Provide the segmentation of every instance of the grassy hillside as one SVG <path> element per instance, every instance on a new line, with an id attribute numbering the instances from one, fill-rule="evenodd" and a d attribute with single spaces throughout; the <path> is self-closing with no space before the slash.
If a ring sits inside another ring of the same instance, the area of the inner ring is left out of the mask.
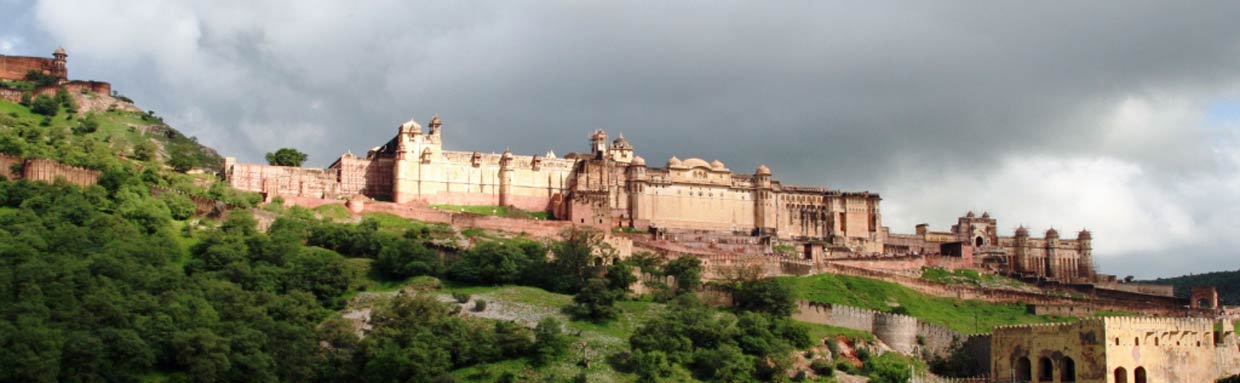
<path id="1" fill-rule="evenodd" d="M 69 108 L 61 106 L 53 116 L 38 115 L 29 107 L 0 100 L 0 152 L 16 156 L 47 158 L 78 166 L 99 169 L 111 167 L 118 154 L 142 161 L 166 162 L 175 156 L 182 157 L 192 166 L 217 171 L 222 167 L 222 158 L 212 149 L 198 144 L 194 138 L 188 137 L 164 123 L 162 119 L 152 114 L 113 108 L 91 112 L 70 113 Z"/>
<path id="2" fill-rule="evenodd" d="M 989 332 L 992 327 L 1000 325 L 1071 320 L 1067 318 L 1058 318 L 1029 314 L 1024 304 L 999 304 L 973 300 L 961 300 L 928 296 L 906 287 L 893 283 L 857 277 L 829 274 L 822 274 L 805 277 L 780 277 L 780 281 L 791 288 L 799 298 L 815 302 L 851 305 L 885 312 L 904 311 L 909 315 L 965 333 Z"/>
<path id="3" fill-rule="evenodd" d="M 1149 282 L 1174 285 L 1176 296 L 1187 298 L 1191 295 L 1191 288 L 1201 286 L 1216 286 L 1223 304 L 1232 305 L 1240 305 L 1240 270 L 1234 271 L 1223 271 L 1181 276 L 1177 277 L 1156 279 Z"/>

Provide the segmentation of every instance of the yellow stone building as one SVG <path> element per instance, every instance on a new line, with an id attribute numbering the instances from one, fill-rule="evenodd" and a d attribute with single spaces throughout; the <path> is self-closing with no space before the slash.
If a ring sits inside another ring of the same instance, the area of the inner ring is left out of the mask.
<path id="1" fill-rule="evenodd" d="M 991 378 L 998 382 L 1163 383 L 1210 383 L 1219 378 L 1240 373 L 1240 349 L 1231 322 L 1196 318 L 1105 317 L 1085 319 L 1072 323 L 1021 325 L 996 327 L 991 336 Z"/>

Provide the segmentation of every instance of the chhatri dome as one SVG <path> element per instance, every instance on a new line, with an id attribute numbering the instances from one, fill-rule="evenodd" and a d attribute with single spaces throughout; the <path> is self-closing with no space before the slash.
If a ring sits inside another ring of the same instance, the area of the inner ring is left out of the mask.
<path id="1" fill-rule="evenodd" d="M 771 173 L 770 169 L 765 165 L 764 164 L 759 166 L 754 174 L 758 175 L 770 175 Z"/>
<path id="2" fill-rule="evenodd" d="M 673 167 L 677 167 L 681 166 L 681 160 L 674 156 L 668 160 L 667 165 L 669 168 Z"/>
<path id="3" fill-rule="evenodd" d="M 645 166 L 646 162 L 643 157 L 639 156 L 635 156 L 632 160 L 631 163 L 632 165 L 641 166 Z"/>

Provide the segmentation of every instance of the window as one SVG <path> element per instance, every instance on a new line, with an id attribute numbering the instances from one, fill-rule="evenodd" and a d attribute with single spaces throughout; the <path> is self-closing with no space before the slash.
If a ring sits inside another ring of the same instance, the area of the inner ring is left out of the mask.
<path id="1" fill-rule="evenodd" d="M 1134 343 L 1136 346 L 1140 346 L 1140 342 L 1139 338 L 1134 338 Z"/>
<path id="2" fill-rule="evenodd" d="M 1134 383 L 1147 383 L 1146 371 L 1144 368 L 1139 366 L 1134 371 Z"/>
<path id="3" fill-rule="evenodd" d="M 1114 370 L 1114 383 L 1127 383 L 1127 374 L 1126 369 L 1122 367 L 1119 367 Z"/>

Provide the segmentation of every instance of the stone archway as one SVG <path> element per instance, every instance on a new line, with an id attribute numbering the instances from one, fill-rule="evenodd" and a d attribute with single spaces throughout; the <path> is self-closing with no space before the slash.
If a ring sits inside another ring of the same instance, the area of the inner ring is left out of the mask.
<path id="1" fill-rule="evenodd" d="M 1032 369 L 1031 363 L 1028 357 L 1019 357 L 1014 361 L 1013 366 L 1015 378 L 1017 381 L 1026 382 L 1031 381 L 1032 377 Z"/>
<path id="2" fill-rule="evenodd" d="M 1139 366 L 1134 371 L 1134 383 L 1147 383 L 1146 371 L 1143 367 Z"/>
<path id="3" fill-rule="evenodd" d="M 974 243 L 974 247 L 982 247 L 985 243 L 984 238 L 981 236 L 977 236 L 975 239 Z"/>
<path id="4" fill-rule="evenodd" d="M 1039 357 L 1037 376 L 1038 374 L 1038 382 L 1052 382 L 1054 379 L 1054 368 L 1053 363 L 1049 357 Z"/>
<path id="5" fill-rule="evenodd" d="M 1126 369 L 1122 367 L 1119 367 L 1114 370 L 1114 383 L 1127 383 L 1127 373 Z"/>
<path id="6" fill-rule="evenodd" d="M 1076 382 L 1075 364 L 1073 359 L 1069 357 L 1065 357 L 1061 360 L 1060 375 L 1060 382 Z"/>

